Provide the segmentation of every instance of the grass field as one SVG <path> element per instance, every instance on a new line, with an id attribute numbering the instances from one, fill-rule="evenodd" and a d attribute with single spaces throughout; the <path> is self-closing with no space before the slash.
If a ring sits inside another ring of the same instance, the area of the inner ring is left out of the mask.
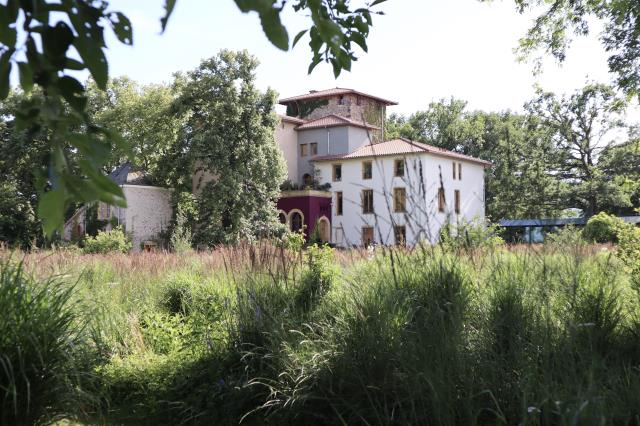
<path id="1" fill-rule="evenodd" d="M 315 248 L 296 254 L 266 244 L 224 248 L 208 253 L 83 255 L 70 252 L 3 253 L 1 307 L 3 312 L 0 369 L 2 424 L 27 424 L 65 419 L 86 424 L 443 424 L 640 424 L 640 294 L 630 274 L 611 248 L 570 241 L 536 248 L 520 247 L 466 251 L 427 247 L 412 250 L 342 251 Z"/>

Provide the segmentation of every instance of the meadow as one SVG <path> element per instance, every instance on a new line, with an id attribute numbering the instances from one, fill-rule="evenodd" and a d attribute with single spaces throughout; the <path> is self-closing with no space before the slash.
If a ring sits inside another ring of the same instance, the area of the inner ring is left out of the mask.
<path id="1" fill-rule="evenodd" d="M 526 424 L 539 425 L 640 424 L 640 281 L 619 259 L 614 246 L 589 245 L 569 235 L 539 247 L 428 247 L 342 251 L 316 247 L 294 252 L 267 243 L 228 247 L 206 252 L 87 255 L 71 251 L 21 253 L 1 252 L 0 297 L 0 372 L 0 424 L 48 423 L 62 420 L 84 424 L 438 424 Z"/>

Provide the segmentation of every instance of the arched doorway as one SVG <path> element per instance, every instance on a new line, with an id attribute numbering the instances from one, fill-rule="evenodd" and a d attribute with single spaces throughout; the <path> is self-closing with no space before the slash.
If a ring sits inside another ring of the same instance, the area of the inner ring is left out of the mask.
<path id="1" fill-rule="evenodd" d="M 287 217 L 284 211 L 279 211 L 278 216 L 279 222 L 282 224 L 286 224 L 287 222 Z"/>
<path id="2" fill-rule="evenodd" d="M 319 234 L 322 242 L 326 243 L 330 242 L 331 236 L 330 221 L 324 216 L 318 220 Z"/>
<path id="3" fill-rule="evenodd" d="M 299 211 L 295 210 L 290 212 L 289 217 L 290 228 L 292 232 L 299 232 L 303 230 L 304 220 L 302 213 Z"/>

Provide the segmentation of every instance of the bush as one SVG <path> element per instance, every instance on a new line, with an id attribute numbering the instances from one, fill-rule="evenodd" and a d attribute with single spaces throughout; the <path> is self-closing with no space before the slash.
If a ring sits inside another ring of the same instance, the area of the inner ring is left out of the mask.
<path id="1" fill-rule="evenodd" d="M 300 287 L 296 296 L 296 306 L 307 312 L 318 303 L 321 298 L 328 292 L 339 274 L 338 268 L 333 265 L 333 249 L 327 246 L 310 245 L 305 253 L 308 268 L 302 276 Z"/>
<path id="2" fill-rule="evenodd" d="M 108 231 L 99 231 L 95 237 L 87 237 L 84 243 L 83 251 L 89 254 L 117 252 L 126 253 L 132 248 L 132 245 L 128 238 L 125 234 L 121 226 L 120 226 Z"/>
<path id="3" fill-rule="evenodd" d="M 610 215 L 604 212 L 601 212 L 591 217 L 582 231 L 582 236 L 589 242 L 601 243 L 616 242 L 618 241 L 618 230 L 628 225 L 623 220 L 615 216 Z"/>
<path id="4" fill-rule="evenodd" d="M 300 252 L 305 244 L 305 237 L 303 232 L 296 232 L 286 231 L 280 239 L 280 243 L 283 248 L 296 252 Z"/>
<path id="5" fill-rule="evenodd" d="M 80 375 L 74 366 L 82 347 L 81 336 L 77 314 L 70 302 L 73 287 L 64 287 L 60 282 L 52 280 L 38 282 L 23 272 L 22 265 L 8 261 L 0 264 L 0 331 L 0 424 L 13 425 L 30 424 L 54 421 L 75 409 L 78 404 L 73 397 L 79 395 L 78 380 Z"/>
<path id="6" fill-rule="evenodd" d="M 176 215 L 175 225 L 172 231 L 170 239 L 170 246 L 173 251 L 177 253 L 184 253 L 190 251 L 192 248 L 192 235 L 191 230 L 187 223 L 185 214 L 180 210 Z"/>
<path id="7" fill-rule="evenodd" d="M 636 290 L 640 290 L 640 228 L 630 225 L 620 229 L 618 233 L 618 249 L 617 253 L 619 258 L 627 265 L 631 272 L 631 278 L 636 287 Z"/>
<path id="8" fill-rule="evenodd" d="M 440 231 L 440 245 L 446 250 L 458 250 L 462 249 L 469 250 L 481 248 L 494 248 L 504 244 L 504 240 L 499 236 L 500 230 L 499 226 L 495 224 L 491 224 L 487 225 L 478 221 L 464 222 L 456 224 L 448 224 L 442 227 Z"/>

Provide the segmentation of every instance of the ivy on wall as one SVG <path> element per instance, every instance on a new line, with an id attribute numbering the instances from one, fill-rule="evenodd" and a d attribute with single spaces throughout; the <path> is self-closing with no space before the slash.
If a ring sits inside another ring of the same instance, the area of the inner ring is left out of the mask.
<path id="1" fill-rule="evenodd" d="M 363 115 L 364 119 L 367 123 L 382 127 L 383 123 L 382 122 L 382 107 L 378 104 L 373 104 L 369 103 L 363 110 Z"/>
<path id="2" fill-rule="evenodd" d="M 363 112 L 362 114 L 365 122 L 382 128 L 384 125 L 382 117 L 383 117 L 383 109 L 384 107 L 379 104 L 375 103 L 369 103 L 363 108 Z M 374 130 L 369 133 L 373 143 L 381 142 L 382 136 L 382 131 Z"/>
<path id="3" fill-rule="evenodd" d="M 312 112 L 318 108 L 328 105 L 329 101 L 326 99 L 317 99 L 319 100 L 300 101 L 296 103 L 288 103 L 286 113 L 289 116 L 297 116 L 301 118 L 305 118 L 309 116 Z"/>

